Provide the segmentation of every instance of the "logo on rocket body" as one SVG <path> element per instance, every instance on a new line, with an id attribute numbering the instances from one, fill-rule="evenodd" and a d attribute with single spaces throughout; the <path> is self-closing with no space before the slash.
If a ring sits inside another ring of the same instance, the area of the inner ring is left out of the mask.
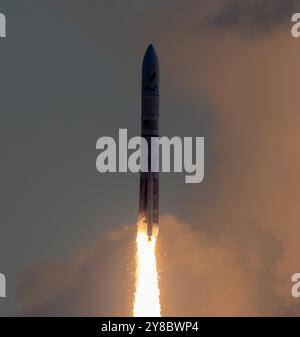
<path id="1" fill-rule="evenodd" d="M 156 52 L 152 44 L 150 44 L 146 51 L 143 61 L 142 70 L 142 105 L 141 128 L 142 137 L 146 139 L 148 146 L 148 172 L 142 172 L 140 176 L 140 197 L 139 214 L 140 220 L 145 222 L 147 226 L 147 233 L 150 240 L 153 233 L 153 228 L 158 229 L 159 213 L 159 180 L 157 172 L 151 172 L 151 166 L 154 159 L 151 155 L 150 147 L 152 137 L 159 137 L 159 64 Z M 141 154 L 141 160 L 143 160 L 143 151 Z"/>

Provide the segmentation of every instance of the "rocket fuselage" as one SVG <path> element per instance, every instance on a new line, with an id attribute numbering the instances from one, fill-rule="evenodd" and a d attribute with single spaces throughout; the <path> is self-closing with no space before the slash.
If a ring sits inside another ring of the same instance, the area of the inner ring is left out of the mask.
<path id="1" fill-rule="evenodd" d="M 158 172 L 151 172 L 151 165 L 154 158 L 151 157 L 151 137 L 159 137 L 159 67 L 158 58 L 156 53 L 154 47 L 150 44 L 146 51 L 143 62 L 142 69 L 142 101 L 141 124 L 141 136 L 147 140 L 148 148 L 148 172 L 141 172 L 140 177 L 139 220 L 144 221 L 147 226 L 147 234 L 150 241 L 153 234 L 153 230 L 157 230 L 159 221 L 159 176 Z M 141 157 L 143 157 L 143 153 L 142 151 Z"/>

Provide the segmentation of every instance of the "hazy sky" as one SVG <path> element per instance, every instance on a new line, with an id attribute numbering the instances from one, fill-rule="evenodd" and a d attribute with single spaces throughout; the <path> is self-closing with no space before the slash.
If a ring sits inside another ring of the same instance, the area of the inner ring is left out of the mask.
<path id="1" fill-rule="evenodd" d="M 1 68 L 0 93 L 1 101 L 0 148 L 2 153 L 0 184 L 0 271 L 6 274 L 8 285 L 7 299 L 0 301 L 0 314 L 21 313 L 40 315 L 118 315 L 130 313 L 132 294 L 132 252 L 134 248 L 134 227 L 137 215 L 139 176 L 132 174 L 99 174 L 96 169 L 96 140 L 102 136 L 117 136 L 118 128 L 128 128 L 129 137 L 140 133 L 140 71 L 143 54 L 148 44 L 153 42 L 160 58 L 161 80 L 160 134 L 170 136 L 205 136 L 205 178 L 203 183 L 194 185 L 184 184 L 184 174 L 161 174 L 160 204 L 162 219 L 159 247 L 163 314 L 172 315 L 283 315 L 300 313 L 299 301 L 290 296 L 290 279 L 292 274 L 300 271 L 299 220 L 300 167 L 299 146 L 299 80 L 300 40 L 291 38 L 291 14 L 300 10 L 298 1 L 286 0 L 245 1 L 226 0 L 217 2 L 189 0 L 146 1 L 56 0 L 1 0 L 0 9 L 7 16 L 7 39 L 0 41 Z"/>

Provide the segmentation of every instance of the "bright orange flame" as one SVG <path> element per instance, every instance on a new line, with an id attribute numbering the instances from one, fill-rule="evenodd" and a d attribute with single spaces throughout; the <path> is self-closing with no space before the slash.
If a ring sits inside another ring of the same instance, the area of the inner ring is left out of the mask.
<path id="1" fill-rule="evenodd" d="M 157 233 L 152 236 L 152 240 L 148 241 L 146 226 L 141 221 L 138 225 L 137 237 L 136 241 L 137 243 L 136 264 L 136 288 L 133 315 L 135 317 L 161 317 L 160 300 L 159 298 L 160 294 L 158 283 L 158 277 L 156 260 L 155 249 L 156 245 Z"/>

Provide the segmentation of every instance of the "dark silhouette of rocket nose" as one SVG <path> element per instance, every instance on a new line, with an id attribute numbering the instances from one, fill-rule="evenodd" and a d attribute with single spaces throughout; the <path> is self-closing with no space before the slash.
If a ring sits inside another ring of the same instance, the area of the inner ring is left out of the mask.
<path id="1" fill-rule="evenodd" d="M 158 69 L 158 59 L 157 54 L 153 45 L 151 44 L 149 44 L 149 45 L 144 56 L 143 64 L 143 68 L 154 69 Z"/>
<path id="2" fill-rule="evenodd" d="M 142 68 L 142 94 L 148 96 L 155 95 L 159 95 L 159 64 L 157 54 L 152 44 L 151 43 L 148 47 L 144 56 Z"/>

